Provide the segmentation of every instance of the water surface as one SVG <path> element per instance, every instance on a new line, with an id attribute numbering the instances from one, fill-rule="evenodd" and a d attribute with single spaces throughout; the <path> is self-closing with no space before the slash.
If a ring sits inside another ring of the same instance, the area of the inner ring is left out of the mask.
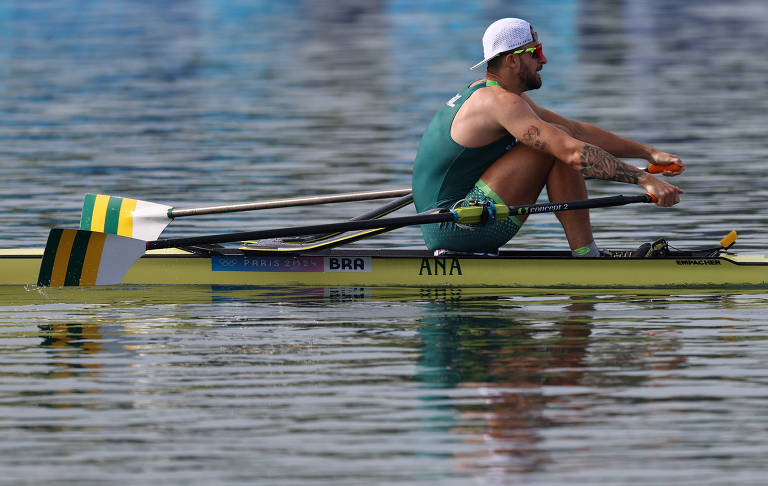
<path id="1" fill-rule="evenodd" d="M 761 485 L 766 474 L 768 354 L 765 326 L 768 294 L 761 291 L 538 292 L 407 289 L 277 289 L 210 287 L 43 289 L 0 288 L 0 477 L 12 484 L 381 484 L 602 484 Z M 478 40 L 487 24 L 504 15 L 529 18 L 541 36 L 549 62 L 542 72 L 544 87 L 531 95 L 542 105 L 681 155 L 689 169 L 676 181 L 686 192 L 682 204 L 666 210 L 644 205 L 592 211 L 598 244 L 623 249 L 662 236 L 678 247 L 715 243 L 732 228 L 740 232 L 737 249 L 762 252 L 766 247 L 766 148 L 768 8 L 762 1 L 556 1 L 519 2 L 289 1 L 7 0 L 0 5 L 0 231 L 1 247 L 39 247 L 52 226 L 76 226 L 85 192 L 123 195 L 184 207 L 352 191 L 406 187 L 421 132 L 437 107 L 478 76 L 466 69 L 482 57 Z M 244 230 L 353 217 L 380 203 L 294 208 L 174 221 L 167 236 Z M 565 249 L 565 240 L 554 216 L 532 216 L 510 247 Z M 354 244 L 358 247 L 422 247 L 418 229 L 407 228 Z M 637 193 L 637 188 L 590 180 L 593 196 Z"/>

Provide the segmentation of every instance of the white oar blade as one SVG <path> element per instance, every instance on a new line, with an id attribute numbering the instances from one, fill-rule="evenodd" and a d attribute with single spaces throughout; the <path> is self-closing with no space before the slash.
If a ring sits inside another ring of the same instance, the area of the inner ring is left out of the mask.
<path id="1" fill-rule="evenodd" d="M 82 211 L 80 229 L 106 233 L 145 240 L 156 240 L 171 221 L 169 214 L 170 206 L 133 199 L 104 195 L 86 194 Z"/>
<path id="2" fill-rule="evenodd" d="M 146 241 L 105 233 L 83 230 L 55 228 L 51 231 L 45 248 L 38 279 L 38 286 L 54 287 L 67 286 L 118 285 L 130 267 L 145 253 Z"/>

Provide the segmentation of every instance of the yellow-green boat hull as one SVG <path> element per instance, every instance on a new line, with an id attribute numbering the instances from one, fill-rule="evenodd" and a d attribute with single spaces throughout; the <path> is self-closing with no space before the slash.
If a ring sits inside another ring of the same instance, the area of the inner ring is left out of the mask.
<path id="1" fill-rule="evenodd" d="M 149 252 L 130 268 L 122 283 L 144 285 L 218 285 L 332 287 L 435 287 L 580 288 L 703 288 L 768 287 L 768 259 L 762 254 L 734 255 L 728 254 L 717 257 L 689 258 L 670 257 L 641 259 L 623 258 L 580 259 L 571 257 L 565 252 L 506 252 L 497 257 L 465 256 L 433 257 L 424 251 L 408 250 L 330 250 L 320 253 L 293 255 L 263 255 L 233 250 L 224 255 L 202 256 L 178 250 Z M 43 250 L 27 249 L 23 250 L 0 250 L 0 285 L 26 285 L 36 284 Z"/>

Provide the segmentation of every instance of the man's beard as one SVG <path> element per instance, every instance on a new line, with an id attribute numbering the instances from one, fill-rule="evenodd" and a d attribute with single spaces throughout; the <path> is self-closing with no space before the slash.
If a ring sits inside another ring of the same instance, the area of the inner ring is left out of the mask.
<path id="1" fill-rule="evenodd" d="M 542 83 L 541 79 L 536 70 L 525 69 L 519 73 L 519 77 L 521 84 L 525 89 L 525 91 L 537 89 L 541 87 Z"/>

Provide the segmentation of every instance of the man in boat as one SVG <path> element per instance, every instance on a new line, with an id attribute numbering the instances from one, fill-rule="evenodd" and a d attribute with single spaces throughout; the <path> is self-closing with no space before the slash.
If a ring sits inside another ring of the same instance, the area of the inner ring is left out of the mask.
<path id="1" fill-rule="evenodd" d="M 682 190 L 616 158 L 642 158 L 655 165 L 677 167 L 663 172 L 666 177 L 682 172 L 685 166 L 678 156 L 660 151 L 649 145 L 624 138 L 591 124 L 569 119 L 537 105 L 525 92 L 541 87 L 540 71 L 547 61 L 535 31 L 526 20 L 505 17 L 489 25 L 483 37 L 484 59 L 471 69 L 487 64 L 485 76 L 451 98 L 434 117 L 423 135 L 414 165 L 412 189 L 416 209 L 420 212 L 456 204 L 466 205 L 468 199 L 513 205 L 534 204 L 545 185 L 551 202 L 587 199 L 586 178 L 595 178 L 639 185 L 657 198 L 657 205 L 667 207 L 678 203 Z M 494 253 L 517 233 L 527 217 L 518 216 L 489 225 L 467 228 L 451 223 L 424 225 L 422 230 L 426 246 L 438 255 L 447 251 Z M 592 235 L 588 210 L 557 212 L 574 256 L 595 257 L 601 255 Z"/>

